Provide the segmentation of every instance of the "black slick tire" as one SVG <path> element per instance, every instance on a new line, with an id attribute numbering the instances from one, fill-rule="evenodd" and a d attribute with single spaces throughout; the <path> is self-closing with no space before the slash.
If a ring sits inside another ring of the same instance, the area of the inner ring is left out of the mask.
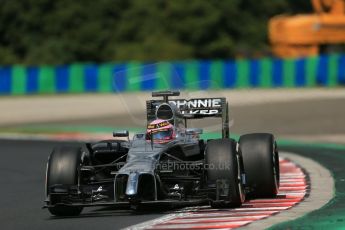
<path id="1" fill-rule="evenodd" d="M 277 195 L 279 187 L 279 157 L 276 143 L 273 135 L 266 133 L 255 133 L 251 134 L 247 134 L 240 137 L 239 142 L 243 160 L 245 175 L 246 173 L 246 186 L 249 191 L 248 195 L 251 197 L 262 198 L 269 198 L 274 197 Z"/>
<path id="2" fill-rule="evenodd" d="M 48 160 L 47 166 L 46 185 L 46 194 L 50 199 L 50 205 L 54 205 L 60 202 L 61 198 L 63 198 L 58 195 L 51 195 L 49 190 L 50 186 L 55 185 L 76 185 L 78 182 L 78 168 L 82 162 L 82 151 L 80 148 L 72 147 L 63 147 L 59 148 L 55 148 L 51 154 Z M 52 215 L 59 216 L 76 216 L 80 214 L 83 208 L 82 207 L 60 206 L 53 207 L 49 207 L 48 209 Z"/>
<path id="3" fill-rule="evenodd" d="M 216 196 L 213 196 L 213 201 L 211 201 L 211 206 L 214 208 L 233 207 L 237 207 L 241 206 L 245 199 L 245 195 L 242 180 L 242 173 L 241 160 L 240 156 L 236 150 L 237 143 L 235 141 L 228 139 L 220 139 L 209 141 L 206 147 L 205 154 L 205 164 L 207 167 L 207 183 L 212 184 L 217 183 L 217 180 L 227 180 L 229 184 L 229 188 L 227 200 L 223 202 L 219 202 L 214 200 Z"/>

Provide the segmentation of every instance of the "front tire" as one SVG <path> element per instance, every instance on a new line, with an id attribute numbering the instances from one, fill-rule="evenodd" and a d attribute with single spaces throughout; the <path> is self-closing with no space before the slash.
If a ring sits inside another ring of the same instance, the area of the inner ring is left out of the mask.
<path id="1" fill-rule="evenodd" d="M 210 184 L 216 185 L 217 181 L 224 180 L 229 184 L 228 193 L 228 197 L 221 201 L 217 201 L 215 195 L 212 196 L 211 206 L 215 208 L 232 207 L 237 207 L 241 206 L 245 199 L 245 195 L 242 180 L 242 176 L 243 170 L 240 156 L 236 149 L 237 142 L 229 139 L 219 139 L 208 142 L 205 152 L 205 165 L 208 167 L 207 172 L 207 183 Z"/>
<path id="2" fill-rule="evenodd" d="M 62 196 L 55 194 L 50 194 L 50 187 L 54 185 L 74 185 L 78 184 L 78 169 L 82 163 L 83 159 L 82 158 L 83 156 L 81 148 L 69 147 L 63 147 L 61 148 L 55 148 L 51 154 L 48 160 L 47 166 L 46 185 L 46 194 L 49 199 L 49 205 L 54 205 L 61 202 Z M 76 216 L 80 214 L 83 208 L 81 207 L 59 206 L 49 207 L 48 209 L 52 215 L 59 216 Z"/>
<path id="3" fill-rule="evenodd" d="M 263 198 L 269 198 L 274 197 L 277 195 L 279 188 L 279 156 L 276 143 L 273 135 L 265 133 L 255 133 L 251 134 L 248 134 L 241 136 L 239 141 L 240 147 L 242 153 L 244 168 L 246 176 L 246 184 L 248 187 L 249 191 L 248 195 L 252 197 Z"/>

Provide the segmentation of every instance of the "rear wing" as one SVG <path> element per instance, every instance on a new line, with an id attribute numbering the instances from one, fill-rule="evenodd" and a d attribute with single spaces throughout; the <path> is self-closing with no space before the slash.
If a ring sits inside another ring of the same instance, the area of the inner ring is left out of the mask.
<path id="1" fill-rule="evenodd" d="M 148 121 L 155 119 L 156 114 L 156 109 L 160 104 L 168 102 L 176 107 L 179 111 L 182 117 L 186 119 L 197 119 L 213 117 L 217 117 L 222 119 L 222 134 L 223 138 L 229 138 L 229 112 L 228 103 L 224 97 L 218 98 L 207 98 L 183 99 L 171 99 L 167 96 L 177 96 L 180 94 L 176 92 L 166 91 L 162 92 L 155 92 L 151 95 L 156 96 L 163 96 L 163 100 L 150 100 L 146 101 L 147 113 L 147 117 Z"/>

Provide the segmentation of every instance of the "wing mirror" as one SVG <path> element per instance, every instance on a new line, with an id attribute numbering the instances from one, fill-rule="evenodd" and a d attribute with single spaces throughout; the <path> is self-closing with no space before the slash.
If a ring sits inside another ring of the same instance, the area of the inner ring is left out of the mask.
<path id="1" fill-rule="evenodd" d="M 145 139 L 145 133 L 136 133 L 138 134 L 134 134 L 133 139 L 134 140 Z"/>
<path id="2" fill-rule="evenodd" d="M 127 130 L 120 130 L 122 131 L 117 131 L 113 132 L 113 137 L 129 137 L 129 131 Z"/>
<path id="3" fill-rule="evenodd" d="M 203 129 L 199 128 L 187 128 L 186 130 L 186 134 L 189 135 L 202 134 L 203 133 Z"/>

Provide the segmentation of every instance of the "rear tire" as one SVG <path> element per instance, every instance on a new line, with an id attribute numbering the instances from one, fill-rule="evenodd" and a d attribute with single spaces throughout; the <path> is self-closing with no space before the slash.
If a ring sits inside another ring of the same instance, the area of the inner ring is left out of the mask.
<path id="1" fill-rule="evenodd" d="M 276 143 L 273 135 L 264 133 L 254 133 L 241 136 L 239 142 L 243 160 L 245 175 L 246 173 L 246 186 L 248 186 L 249 191 L 248 195 L 252 197 L 263 198 L 275 197 L 277 195 L 279 187 L 279 156 Z"/>
<path id="2" fill-rule="evenodd" d="M 236 150 L 237 143 L 235 141 L 228 139 L 221 139 L 209 141 L 206 147 L 205 154 L 205 163 L 207 166 L 207 183 L 215 185 L 218 180 L 227 180 L 229 184 L 228 197 L 222 202 L 218 202 L 215 195 L 212 196 L 211 206 L 215 208 L 232 207 L 239 207 L 243 203 L 245 199 L 245 195 L 242 180 L 242 176 L 243 170 L 240 156 Z M 213 168 L 210 167 L 213 165 Z"/>
<path id="3" fill-rule="evenodd" d="M 60 202 L 62 197 L 59 195 L 51 195 L 49 190 L 50 186 L 59 184 L 60 185 L 74 185 L 78 184 L 78 168 L 82 163 L 82 152 L 81 148 L 69 147 L 63 147 L 61 148 L 55 148 L 51 154 L 48 160 L 47 166 L 46 185 L 46 194 L 50 201 L 48 205 L 54 205 Z M 57 206 L 48 208 L 48 209 L 52 215 L 61 216 L 76 216 L 80 214 L 83 208 L 81 207 Z"/>

